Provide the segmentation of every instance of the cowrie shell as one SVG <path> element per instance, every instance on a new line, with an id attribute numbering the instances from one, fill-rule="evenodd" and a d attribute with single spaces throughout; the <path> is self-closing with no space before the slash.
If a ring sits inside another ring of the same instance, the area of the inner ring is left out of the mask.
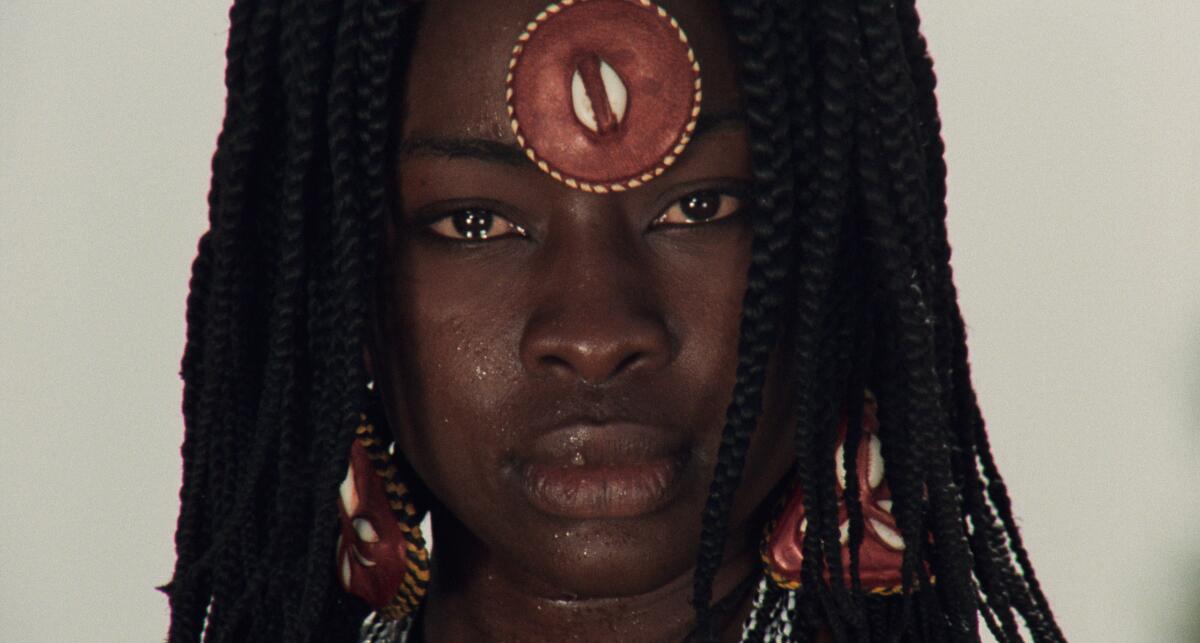
<path id="1" fill-rule="evenodd" d="M 605 61 L 601 58 L 599 66 L 599 71 L 609 109 L 618 124 L 623 121 L 628 103 L 628 90 L 617 72 Z M 572 84 L 571 89 L 573 110 L 577 119 L 593 133 L 599 133 L 599 125 L 595 113 L 595 108 L 586 90 L 586 84 L 580 72 L 577 68 L 572 77 Z"/>

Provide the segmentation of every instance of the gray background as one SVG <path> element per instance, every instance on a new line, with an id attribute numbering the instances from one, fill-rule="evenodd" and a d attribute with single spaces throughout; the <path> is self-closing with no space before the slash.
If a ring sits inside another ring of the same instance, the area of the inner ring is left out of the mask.
<path id="1" fill-rule="evenodd" d="M 1200 5 L 1194 2 L 1046 2 L 972 3 L 930 0 L 921 4 L 937 64 L 949 157 L 951 232 L 962 305 L 969 323 L 978 390 L 1035 564 L 1065 631 L 1075 641 L 1200 641 L 1200 435 L 1200 253 L 1193 247 L 1200 238 Z M 222 109 L 225 1 L 0 1 L 0 641 L 161 641 L 166 625 L 165 600 L 152 589 L 169 576 L 179 477 L 179 360 L 188 269 L 205 217 L 208 165 Z"/>

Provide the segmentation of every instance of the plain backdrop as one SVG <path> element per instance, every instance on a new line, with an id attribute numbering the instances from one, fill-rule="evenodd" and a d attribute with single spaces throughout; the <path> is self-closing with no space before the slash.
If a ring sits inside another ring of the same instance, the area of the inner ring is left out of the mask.
<path id="1" fill-rule="evenodd" d="M 966 317 L 978 391 L 1029 549 L 1062 627 L 1074 641 L 1200 641 L 1200 251 L 1200 3 L 1089 1 L 977 3 L 928 0 L 920 4 L 937 65 L 950 171 L 949 195 L 953 261 Z M 155 641 L 163 638 L 167 620 L 164 598 L 153 589 L 169 577 L 179 478 L 179 361 L 189 265 L 205 221 L 209 163 L 222 111 L 226 3 L 218 0 L 136 1 L 0 0 L 0 641 Z"/>

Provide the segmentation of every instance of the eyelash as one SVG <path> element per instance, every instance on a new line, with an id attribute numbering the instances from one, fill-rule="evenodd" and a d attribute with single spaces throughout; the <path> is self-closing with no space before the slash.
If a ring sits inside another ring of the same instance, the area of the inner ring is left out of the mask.
<path id="1" fill-rule="evenodd" d="M 514 235 L 524 237 L 529 236 L 523 228 L 491 210 L 485 208 L 469 207 L 459 209 L 446 214 L 427 224 L 426 229 L 433 234 L 449 240 L 468 243 L 488 241 Z M 497 235 L 496 228 L 503 228 Z"/>
<path id="2" fill-rule="evenodd" d="M 685 227 L 715 222 L 738 214 L 742 208 L 742 197 L 738 194 L 714 189 L 712 190 L 701 190 L 687 194 L 671 203 L 653 222 L 656 227 Z M 696 218 L 683 212 L 684 208 L 691 207 L 701 207 L 703 200 L 710 200 L 716 198 L 715 211 L 707 212 L 703 218 Z M 670 221 L 669 216 L 678 208 L 684 220 L 678 221 Z"/>
<path id="3" fill-rule="evenodd" d="M 528 237 L 524 228 L 492 210 L 482 207 L 466 207 L 446 213 L 426 225 L 426 230 L 439 237 L 456 242 L 469 243 L 478 243 L 495 240 L 511 236 Z M 675 200 L 654 219 L 651 227 L 685 227 L 711 223 L 737 215 L 742 210 L 742 197 L 738 194 L 715 189 L 695 191 Z M 710 212 L 703 218 L 696 218 L 683 212 L 684 208 L 699 208 L 707 205 Z M 677 209 L 682 220 L 671 221 L 672 215 Z M 710 203 L 715 198 L 716 204 Z"/>

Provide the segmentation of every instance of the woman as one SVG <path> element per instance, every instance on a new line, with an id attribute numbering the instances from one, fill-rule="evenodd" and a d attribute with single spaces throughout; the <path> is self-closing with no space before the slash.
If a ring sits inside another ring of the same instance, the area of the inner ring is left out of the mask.
<path id="1" fill-rule="evenodd" d="M 194 268 L 184 361 L 186 434 L 175 576 L 170 586 L 173 640 L 475 640 L 975 640 L 979 614 L 998 639 L 1021 639 L 1018 616 L 1037 640 L 1062 639 L 1024 552 L 972 392 L 945 236 L 944 176 L 931 68 L 911 3 L 595 0 L 236 3 L 231 12 L 227 114 L 214 162 L 211 219 Z M 437 554 L 426 553 L 418 522 L 430 509 Z"/>

